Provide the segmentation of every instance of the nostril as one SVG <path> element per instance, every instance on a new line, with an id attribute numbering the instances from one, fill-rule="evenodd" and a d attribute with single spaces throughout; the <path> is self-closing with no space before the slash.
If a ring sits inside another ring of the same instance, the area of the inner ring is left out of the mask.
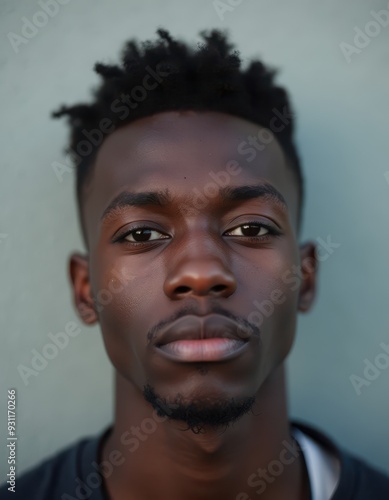
<path id="1" fill-rule="evenodd" d="M 186 286 L 180 286 L 176 288 L 176 292 L 179 293 L 188 293 L 186 292 L 190 291 L 190 288 Z"/>
<path id="2" fill-rule="evenodd" d="M 212 290 L 216 292 L 218 292 L 222 291 L 226 288 L 225 285 L 217 285 L 212 288 Z"/>

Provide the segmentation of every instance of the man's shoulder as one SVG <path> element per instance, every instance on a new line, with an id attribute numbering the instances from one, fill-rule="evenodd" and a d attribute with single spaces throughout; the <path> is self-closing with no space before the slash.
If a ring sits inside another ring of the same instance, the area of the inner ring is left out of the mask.
<path id="1" fill-rule="evenodd" d="M 304 423 L 298 422 L 293 422 L 292 424 L 316 441 L 332 451 L 339 458 L 340 464 L 340 477 L 335 492 L 330 500 L 366 500 L 370 499 L 379 500 L 389 500 L 389 475 L 383 471 L 373 466 L 366 461 L 337 445 L 334 441 L 321 431 Z"/>
<path id="2" fill-rule="evenodd" d="M 43 461 L 33 468 L 16 478 L 15 493 L 8 491 L 10 485 L 6 483 L 0 486 L 0 498 L 5 500 L 9 498 L 17 500 L 76 500 L 81 497 L 86 499 L 86 488 L 92 489 L 88 493 L 90 498 L 101 500 L 100 485 L 98 478 L 98 466 L 96 461 L 100 439 L 110 430 L 108 429 L 101 433 L 94 436 L 82 438 Z M 361 459 L 339 447 L 332 440 L 319 430 L 300 422 L 293 425 L 318 442 L 329 448 L 338 455 L 341 464 L 339 481 L 331 500 L 366 500 L 371 498 L 375 500 L 389 500 L 389 476 Z"/>
<path id="3" fill-rule="evenodd" d="M 347 459 L 350 463 L 350 469 L 354 470 L 355 498 L 357 499 L 374 498 L 374 500 L 389 500 L 389 476 L 383 472 L 374 467 L 370 464 L 352 455 L 345 453 Z"/>
<path id="4" fill-rule="evenodd" d="M 6 483 L 0 485 L 0 498 L 5 500 L 8 498 L 16 500 L 74 500 L 78 499 L 77 492 L 80 487 L 81 479 L 84 475 L 86 468 L 91 468 L 97 454 L 97 448 L 102 434 L 85 437 L 78 440 L 48 457 L 32 468 L 23 473 L 19 477 L 16 475 L 14 492 L 9 490 L 10 484 Z"/>

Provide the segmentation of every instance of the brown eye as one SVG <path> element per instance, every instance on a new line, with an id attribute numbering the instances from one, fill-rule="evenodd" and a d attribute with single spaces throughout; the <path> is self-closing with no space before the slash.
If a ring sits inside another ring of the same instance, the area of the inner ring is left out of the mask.
<path id="1" fill-rule="evenodd" d="M 151 228 L 145 227 L 141 227 L 143 228 L 137 228 L 132 230 L 126 234 L 123 238 L 123 240 L 136 243 L 141 243 L 145 242 L 154 241 L 163 238 L 151 238 L 154 232 L 155 233 L 162 235 L 160 234 L 163 234 L 158 231 Z"/>
<path id="2" fill-rule="evenodd" d="M 257 223 L 248 223 L 238 226 L 232 230 L 231 230 L 226 233 L 227 234 L 235 236 L 252 237 L 259 237 L 264 236 L 270 233 L 270 230 L 264 225 Z M 237 234 L 240 230 L 243 234 Z"/>

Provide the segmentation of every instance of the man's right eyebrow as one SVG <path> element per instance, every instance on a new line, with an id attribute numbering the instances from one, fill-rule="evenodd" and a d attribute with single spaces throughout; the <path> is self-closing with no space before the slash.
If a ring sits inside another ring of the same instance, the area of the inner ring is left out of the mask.
<path id="1" fill-rule="evenodd" d="M 103 212 L 100 219 L 102 221 L 110 214 L 116 210 L 129 206 L 134 207 L 146 206 L 163 207 L 169 204 L 173 200 L 167 188 L 166 190 L 157 191 L 139 192 L 139 193 L 127 191 L 127 190 L 120 192 L 108 205 Z"/>

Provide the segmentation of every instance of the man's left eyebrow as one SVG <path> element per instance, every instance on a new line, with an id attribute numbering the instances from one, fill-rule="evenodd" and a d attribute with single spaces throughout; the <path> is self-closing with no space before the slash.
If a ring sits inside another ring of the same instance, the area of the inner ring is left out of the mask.
<path id="1" fill-rule="evenodd" d="M 161 191 L 137 192 L 123 191 L 114 198 L 105 209 L 100 220 L 102 220 L 108 216 L 112 212 L 118 209 L 130 206 L 132 207 L 149 206 L 164 207 L 173 201 L 168 189 Z"/>
<path id="2" fill-rule="evenodd" d="M 268 183 L 262 183 L 260 184 L 246 185 L 230 187 L 228 186 L 220 189 L 219 194 L 223 200 L 227 202 L 242 201 L 258 198 L 264 198 L 271 199 L 281 205 L 286 212 L 288 208 L 285 198 L 283 196 L 275 187 Z"/>

